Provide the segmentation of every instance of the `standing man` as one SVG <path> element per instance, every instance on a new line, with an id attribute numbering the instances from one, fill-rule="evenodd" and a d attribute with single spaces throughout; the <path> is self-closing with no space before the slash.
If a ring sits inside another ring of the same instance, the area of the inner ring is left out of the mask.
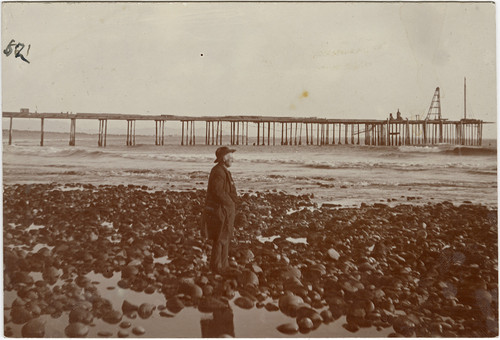
<path id="1" fill-rule="evenodd" d="M 205 209 L 207 236 L 213 241 L 210 265 L 212 271 L 220 273 L 229 267 L 228 258 L 229 244 L 232 236 L 236 212 L 235 211 L 237 199 L 236 189 L 231 174 L 228 169 L 232 165 L 233 159 L 233 154 L 236 150 L 223 146 L 216 149 L 216 159 L 213 163 L 218 163 L 212 169 L 209 177 Z"/>

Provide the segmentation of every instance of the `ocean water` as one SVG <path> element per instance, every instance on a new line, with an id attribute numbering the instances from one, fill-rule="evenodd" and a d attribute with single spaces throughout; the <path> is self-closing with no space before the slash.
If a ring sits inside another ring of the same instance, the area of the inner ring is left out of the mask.
<path id="1" fill-rule="evenodd" d="M 488 146 L 460 148 L 454 145 L 381 147 L 349 145 L 302 146 L 236 146 L 235 161 L 231 169 L 237 188 L 241 192 L 270 190 L 295 194 L 313 194 L 315 200 L 343 206 L 358 206 L 362 203 L 385 202 L 392 205 L 401 203 L 424 204 L 431 202 L 450 201 L 461 205 L 464 201 L 497 207 L 497 161 L 496 142 L 490 142 Z M 205 189 L 217 146 L 200 145 L 180 146 L 180 136 L 167 136 L 165 146 L 154 146 L 154 136 L 136 136 L 136 145 L 127 147 L 125 135 L 108 135 L 106 148 L 97 146 L 97 135 L 77 134 L 75 146 L 68 146 L 69 134 L 46 133 L 43 147 L 39 145 L 41 136 L 37 132 L 14 131 L 13 144 L 8 146 L 8 134 L 3 133 L 3 184 L 24 183 L 60 183 L 125 184 L 144 185 L 157 189 L 184 190 Z M 200 138 L 197 142 L 201 144 L 204 140 Z"/>

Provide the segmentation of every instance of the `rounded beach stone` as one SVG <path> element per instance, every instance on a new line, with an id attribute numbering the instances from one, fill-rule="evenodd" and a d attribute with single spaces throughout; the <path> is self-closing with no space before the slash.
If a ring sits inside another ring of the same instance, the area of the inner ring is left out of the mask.
<path id="1" fill-rule="evenodd" d="M 146 330 L 141 326 L 136 326 L 132 329 L 132 333 L 136 335 L 141 335 L 145 334 Z"/>
<path id="2" fill-rule="evenodd" d="M 213 295 L 214 291 L 214 287 L 212 285 L 208 284 L 203 287 L 203 296 L 208 297 Z"/>
<path id="3" fill-rule="evenodd" d="M 238 297 L 234 302 L 237 306 L 243 309 L 252 309 L 254 306 L 254 302 L 250 299 L 246 297 Z"/>
<path id="4" fill-rule="evenodd" d="M 328 323 L 332 322 L 334 319 L 332 314 L 330 310 L 322 310 L 320 314 L 323 320 L 323 322 Z"/>
<path id="5" fill-rule="evenodd" d="M 10 313 L 12 320 L 13 324 L 23 324 L 27 322 L 33 318 L 33 316 L 31 312 L 23 306 L 17 306 L 19 307 L 12 308 Z"/>
<path id="6" fill-rule="evenodd" d="M 265 307 L 266 310 L 271 312 L 276 311 L 280 310 L 279 309 L 279 307 L 274 303 L 272 303 L 270 302 L 266 304 Z"/>
<path id="7" fill-rule="evenodd" d="M 126 265 L 128 266 L 124 266 L 122 270 L 122 278 L 130 278 L 134 277 L 139 273 L 139 269 L 137 266 L 131 265 Z"/>
<path id="8" fill-rule="evenodd" d="M 242 287 L 246 287 L 248 285 L 252 285 L 256 287 L 260 286 L 259 285 L 259 280 L 257 276 L 254 272 L 249 270 L 244 270 L 238 277 L 238 282 Z"/>
<path id="9" fill-rule="evenodd" d="M 348 331 L 353 333 L 358 331 L 359 329 L 359 328 L 356 324 L 352 323 L 346 323 L 342 325 L 347 331 L 348 329 Z"/>
<path id="10" fill-rule="evenodd" d="M 69 323 L 80 322 L 85 324 L 89 324 L 93 321 L 93 316 L 91 312 L 83 308 L 79 307 L 71 311 L 69 315 Z"/>
<path id="11" fill-rule="evenodd" d="M 335 250 L 336 249 L 330 248 L 327 252 L 329 258 L 333 260 L 338 260 L 340 258 L 340 254 Z"/>
<path id="12" fill-rule="evenodd" d="M 124 338 L 129 336 L 129 332 L 125 330 L 121 329 L 122 330 L 119 330 L 117 334 L 119 336 L 117 337 Z"/>
<path id="13" fill-rule="evenodd" d="M 131 323 L 128 321 L 122 321 L 119 326 L 122 328 L 126 329 L 127 328 L 131 327 Z"/>
<path id="14" fill-rule="evenodd" d="M 401 334 L 406 337 L 412 336 L 414 332 L 415 328 L 415 324 L 408 318 L 404 316 L 399 316 L 392 322 L 393 326 L 393 328 L 397 333 Z"/>
<path id="15" fill-rule="evenodd" d="M 123 314 L 119 311 L 113 310 L 108 312 L 103 316 L 103 320 L 108 323 L 112 324 L 116 324 L 120 322 L 122 320 Z"/>
<path id="16" fill-rule="evenodd" d="M 166 306 L 169 311 L 173 313 L 177 313 L 181 311 L 184 307 L 184 305 L 182 301 L 177 297 L 171 297 L 167 302 Z"/>
<path id="17" fill-rule="evenodd" d="M 295 317 L 296 313 L 297 310 L 302 303 L 304 303 L 303 299 L 301 297 L 291 294 L 290 295 L 286 295 L 282 296 L 279 300 L 279 307 L 282 312 L 286 315 L 288 316 Z"/>
<path id="18" fill-rule="evenodd" d="M 307 332 L 313 329 L 314 325 L 311 319 L 307 317 L 301 317 L 303 318 L 298 318 L 297 323 L 298 326 L 300 331 L 303 332 Z"/>
<path id="19" fill-rule="evenodd" d="M 31 320 L 24 325 L 21 330 L 22 337 L 33 338 L 40 338 L 44 337 L 45 333 L 45 322 L 37 318 L 38 319 L 35 319 Z"/>
<path id="20" fill-rule="evenodd" d="M 122 279 L 123 280 L 119 280 L 117 284 L 118 286 L 119 287 L 123 289 L 128 289 L 130 287 L 130 283 L 126 280 Z"/>
<path id="21" fill-rule="evenodd" d="M 114 334 L 112 332 L 108 331 L 99 331 L 97 334 L 98 336 L 103 337 L 110 337 Z"/>
<path id="22" fill-rule="evenodd" d="M 289 335 L 297 333 L 299 330 L 299 328 L 297 324 L 293 322 L 289 322 L 291 323 L 287 323 L 279 325 L 277 328 L 278 331 L 284 334 L 288 334 Z"/>
<path id="23" fill-rule="evenodd" d="M 153 294 L 156 290 L 157 289 L 153 286 L 149 286 L 143 291 L 147 294 Z"/>
<path id="24" fill-rule="evenodd" d="M 195 300 L 202 298 L 203 292 L 202 288 L 193 282 L 187 281 L 182 281 L 179 288 L 180 292 L 191 297 L 194 301 Z"/>
<path id="25" fill-rule="evenodd" d="M 65 329 L 65 335 L 71 338 L 79 338 L 86 337 L 89 331 L 89 327 L 88 326 L 84 324 L 79 322 L 69 324 Z"/>
<path id="26" fill-rule="evenodd" d="M 216 310 L 220 310 L 223 309 L 228 308 L 228 306 L 227 302 L 224 302 L 216 298 L 212 297 L 205 297 L 200 300 L 200 301 L 198 305 L 198 310 L 203 313 L 210 313 Z"/>
<path id="27" fill-rule="evenodd" d="M 133 304 L 126 300 L 124 300 L 122 304 L 122 312 L 125 314 L 127 314 L 134 311 L 137 311 L 139 307 L 138 306 Z"/>
<path id="28" fill-rule="evenodd" d="M 154 305 L 146 303 L 144 303 L 140 305 L 138 310 L 138 314 L 140 318 L 145 319 L 149 318 L 152 314 L 156 307 Z"/>

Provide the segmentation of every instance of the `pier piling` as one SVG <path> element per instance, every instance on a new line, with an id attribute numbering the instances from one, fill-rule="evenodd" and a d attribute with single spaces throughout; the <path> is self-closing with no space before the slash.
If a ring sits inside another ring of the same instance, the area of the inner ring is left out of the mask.
<path id="1" fill-rule="evenodd" d="M 40 146 L 43 146 L 44 144 L 44 118 L 41 118 L 41 137 Z"/>
<path id="2" fill-rule="evenodd" d="M 12 131 L 13 121 L 13 117 L 10 117 L 10 121 L 9 134 L 9 145 L 12 145 Z"/>
<path id="3" fill-rule="evenodd" d="M 76 118 L 71 118 L 70 125 L 70 136 L 69 145 L 71 146 L 75 146 L 76 142 Z"/>
<path id="4" fill-rule="evenodd" d="M 135 137 L 135 120 L 133 119 L 127 119 L 127 128 L 126 145 L 129 146 L 135 146 L 136 142 Z"/>

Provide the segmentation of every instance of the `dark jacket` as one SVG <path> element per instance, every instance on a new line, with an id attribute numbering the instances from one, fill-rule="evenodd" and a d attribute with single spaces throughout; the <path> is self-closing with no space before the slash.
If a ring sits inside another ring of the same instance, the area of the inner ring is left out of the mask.
<path id="1" fill-rule="evenodd" d="M 230 171 L 221 163 L 219 163 L 212 168 L 209 178 L 206 201 L 205 213 L 207 214 L 207 225 L 208 237 L 212 239 L 217 239 L 220 237 L 231 237 L 235 218 L 237 197 L 236 190 Z"/>

